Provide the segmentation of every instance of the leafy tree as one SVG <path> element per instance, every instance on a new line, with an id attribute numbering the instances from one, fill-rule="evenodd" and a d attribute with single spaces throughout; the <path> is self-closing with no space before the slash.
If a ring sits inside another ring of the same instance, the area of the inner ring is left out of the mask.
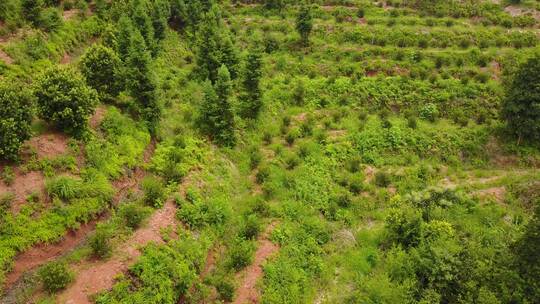
<path id="1" fill-rule="evenodd" d="M 518 144 L 523 139 L 531 141 L 540 141 L 540 53 L 536 53 L 533 57 L 529 58 L 525 63 L 521 65 L 512 80 L 507 90 L 506 95 L 502 107 L 502 117 L 507 121 L 508 130 L 518 136 Z"/>
<path id="2" fill-rule="evenodd" d="M 144 118 L 147 122 L 151 133 L 155 134 L 158 123 L 161 115 L 161 111 L 156 94 L 156 86 L 151 71 L 151 57 L 146 48 L 145 42 L 138 30 L 134 30 L 133 34 L 132 42 L 127 60 L 128 66 L 128 76 L 127 85 L 136 101 L 137 101 L 138 111 Z"/>
<path id="3" fill-rule="evenodd" d="M 164 0 L 155 0 L 153 4 L 152 16 L 151 17 L 154 30 L 154 37 L 156 41 L 164 40 L 165 36 L 165 31 L 167 27 L 167 21 L 171 14 L 168 2 Z"/>
<path id="4" fill-rule="evenodd" d="M 89 117 L 94 111 L 98 101 L 98 96 L 95 90 L 86 85 L 82 75 L 69 68 L 63 68 L 55 67 L 45 72 L 37 81 L 34 91 L 37 98 L 38 110 L 39 116 L 45 120 L 50 122 L 59 128 L 68 133 L 79 137 L 87 128 L 87 121 Z"/>
<path id="5" fill-rule="evenodd" d="M 2 82 L 0 85 L 0 159 L 4 159 L 13 160 L 17 158 L 20 148 L 25 140 L 29 139 L 31 134 L 32 108 L 32 97 L 30 93 L 17 85 Z"/>
<path id="6" fill-rule="evenodd" d="M 132 19 L 135 26 L 140 32 L 143 37 L 147 47 L 154 55 L 157 50 L 155 44 L 154 36 L 155 36 L 154 28 L 152 23 L 152 19 L 149 17 L 147 8 L 142 1 L 138 1 L 134 9 Z"/>
<path id="7" fill-rule="evenodd" d="M 119 91 L 118 79 L 119 75 L 119 70 L 121 66 L 121 62 L 115 51 L 98 43 L 89 48 L 82 57 L 80 63 L 80 69 L 88 84 L 95 89 L 103 99 L 108 100 L 115 97 Z"/>
<path id="8" fill-rule="evenodd" d="M 540 276 L 540 199 L 537 199 L 535 212 L 533 217 L 527 226 L 525 232 L 521 238 L 514 244 L 513 249 L 518 271 L 524 282 L 526 296 L 531 300 L 531 304 L 536 299 L 540 299 L 540 283 L 538 279 Z"/>
<path id="9" fill-rule="evenodd" d="M 44 5 L 43 0 L 22 0 L 21 2 L 21 6 L 23 17 L 27 20 L 31 22 L 35 26 L 39 24 L 40 18 L 41 9 L 42 9 Z"/>
<path id="10" fill-rule="evenodd" d="M 406 247 L 413 247 L 419 245 L 422 238 L 422 216 L 420 212 L 414 208 L 405 206 L 399 209 L 392 209 L 387 217 L 385 221 L 389 236 L 391 240 Z"/>
<path id="11" fill-rule="evenodd" d="M 305 45 L 309 45 L 309 37 L 311 33 L 313 26 L 313 18 L 310 7 L 304 4 L 301 7 L 296 19 L 296 29 L 301 37 L 301 42 Z"/>
<path id="12" fill-rule="evenodd" d="M 133 23 L 129 17 L 123 14 L 119 19 L 117 29 L 118 27 L 117 42 L 117 47 L 118 47 L 117 51 L 120 58 L 125 62 L 127 58 L 132 44 L 132 40 L 134 29 Z"/>
<path id="13" fill-rule="evenodd" d="M 283 0 L 266 0 L 264 5 L 266 9 L 275 10 L 281 12 L 285 6 L 285 1 Z"/>
<path id="14" fill-rule="evenodd" d="M 234 79 L 237 73 L 238 59 L 237 51 L 231 39 L 230 35 L 224 28 L 221 23 L 219 10 L 215 7 L 204 15 L 200 29 L 198 33 L 198 50 L 196 59 L 197 63 L 197 72 L 202 79 L 209 79 L 213 84 L 216 81 L 219 68 L 224 64 L 229 71 L 231 77 Z"/>
<path id="15" fill-rule="evenodd" d="M 258 115 L 262 107 L 261 93 L 259 84 L 262 74 L 261 67 L 262 69 L 261 52 L 258 50 L 252 50 L 247 57 L 247 62 L 244 69 L 243 82 L 244 93 L 243 100 L 243 111 L 244 117 L 251 118 L 256 118 Z"/>
<path id="16" fill-rule="evenodd" d="M 234 117 L 229 99 L 231 92 L 231 83 L 229 71 L 225 65 L 223 65 L 219 70 L 215 86 L 213 86 L 209 83 L 206 83 L 205 88 L 205 95 L 201 110 L 201 115 L 200 119 L 203 126 L 203 131 L 210 135 L 217 144 L 231 146 L 235 144 L 234 127 Z"/>

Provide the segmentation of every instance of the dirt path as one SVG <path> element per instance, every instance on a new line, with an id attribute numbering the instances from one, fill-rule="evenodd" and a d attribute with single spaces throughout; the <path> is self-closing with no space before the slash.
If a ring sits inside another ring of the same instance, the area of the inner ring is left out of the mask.
<path id="1" fill-rule="evenodd" d="M 41 244 L 33 247 L 16 257 L 12 271 L 7 274 L 5 284 L 7 288 L 13 286 L 26 271 L 33 269 L 60 256 L 65 254 L 70 250 L 78 246 L 80 243 L 89 232 L 93 231 L 98 220 L 94 220 L 84 224 L 77 230 L 71 230 L 65 235 L 61 242 L 50 244 Z"/>
<path id="2" fill-rule="evenodd" d="M 170 226 L 175 226 L 176 222 L 175 218 L 176 208 L 173 202 L 168 201 L 163 208 L 155 212 L 151 217 L 147 225 L 134 233 L 131 238 L 121 245 L 110 260 L 102 261 L 84 262 L 76 267 L 77 276 L 75 282 L 71 285 L 59 295 L 57 303 L 74 304 L 91 304 L 89 296 L 112 287 L 116 276 L 121 273 L 126 271 L 136 260 L 140 256 L 140 252 L 139 248 L 151 242 L 161 243 L 163 241 L 161 237 L 161 230 Z"/>
<path id="3" fill-rule="evenodd" d="M 263 274 L 263 265 L 267 259 L 279 250 L 278 246 L 270 241 L 269 238 L 270 234 L 276 225 L 276 223 L 272 223 L 267 228 L 265 232 L 258 238 L 258 246 L 253 263 L 243 271 L 237 275 L 237 280 L 242 282 L 236 292 L 236 297 L 233 303 L 235 304 L 258 303 L 259 293 L 257 289 L 257 283 Z"/>
<path id="4" fill-rule="evenodd" d="M 13 269 L 8 273 L 4 289 L 8 293 L 16 284 L 23 274 L 36 268 L 50 261 L 60 257 L 69 251 L 77 247 L 85 241 L 89 233 L 93 231 L 98 220 L 96 220 L 89 225 L 82 225 L 80 229 L 67 233 L 61 241 L 51 244 L 41 244 L 33 247 L 17 255 L 13 263 Z M 131 177 L 125 176 L 119 180 L 113 182 L 116 192 L 114 199 L 114 203 L 118 203 L 127 195 L 130 190 L 135 188 L 144 177 L 146 171 L 141 167 L 136 167 L 134 172 Z M 155 142 L 151 142 L 145 151 L 143 159 L 145 164 L 149 161 L 155 148 Z M 104 214 L 99 220 L 104 220 L 109 217 Z"/>

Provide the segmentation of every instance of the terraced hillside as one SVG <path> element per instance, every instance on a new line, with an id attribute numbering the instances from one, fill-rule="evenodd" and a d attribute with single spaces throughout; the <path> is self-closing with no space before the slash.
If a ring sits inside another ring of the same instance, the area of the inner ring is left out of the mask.
<path id="1" fill-rule="evenodd" d="M 0 257 L 1 303 L 532 303 L 540 299 L 538 233 L 540 218 L 540 6 L 537 1 L 433 0 L 240 1 L 154 0 L 7 0 L 0 3 Z"/>

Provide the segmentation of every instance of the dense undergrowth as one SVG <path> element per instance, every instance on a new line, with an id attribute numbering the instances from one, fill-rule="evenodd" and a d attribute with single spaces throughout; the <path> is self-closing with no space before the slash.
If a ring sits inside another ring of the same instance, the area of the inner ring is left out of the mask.
<path id="1" fill-rule="evenodd" d="M 69 266 L 91 258 L 108 259 L 127 236 L 145 224 L 145 219 L 168 200 L 176 203 L 177 232 L 162 231 L 164 243 L 144 246 L 138 259 L 109 289 L 91 297 L 95 303 L 195 303 L 232 302 L 241 290 L 239 285 L 262 240 L 267 238 L 279 248 L 265 263 L 258 287 L 260 303 L 535 303 L 539 295 L 536 247 L 540 190 L 539 149 L 534 126 L 538 121 L 538 5 L 527 0 L 517 5 L 487 1 L 315 1 L 309 4 L 270 0 L 260 2 L 167 0 L 84 1 L 40 3 L 37 16 L 13 0 L 0 4 L 1 31 L 14 33 L 0 47 L 13 62 L 0 65 L 0 100 L 14 99 L 21 108 L 36 104 L 40 123 L 34 123 L 34 137 L 44 131 L 35 126 L 73 135 L 67 153 L 47 159 L 18 152 L 30 131 L 29 117 L 10 109 L 27 128 L 19 128 L 21 140 L 5 140 L 10 146 L 0 155 L 17 161 L 3 165 L 3 182 L 14 178 L 11 167 L 44 173 L 45 196 L 31 195 L 17 213 L 9 209 L 14 197 L 3 196 L 0 222 L 0 282 L 9 270 L 15 255 L 36 244 L 52 242 L 108 210 L 110 219 L 99 224 L 87 243 L 36 275 L 57 291 L 71 284 Z M 43 89 L 43 83 L 57 74 L 73 76 L 68 85 Z M 99 121 L 91 126 L 86 123 L 96 105 L 89 98 L 99 99 Z M 63 5 L 64 12 L 76 7 L 78 14 L 68 20 L 54 20 Z M 43 304 L 56 302 L 55 292 L 37 296 Z M 55 104 L 67 105 L 50 113 L 42 109 Z M 8 88 L 12 81 L 22 87 L 20 95 Z M 531 14 L 510 14 L 516 7 Z M 73 107 L 88 107 L 79 116 Z M 133 179 L 127 190 L 117 186 Z M 12 122 L 0 130 L 15 130 Z M 62 282 L 53 282 L 54 271 Z M 84 100 L 64 96 L 88 96 Z"/>

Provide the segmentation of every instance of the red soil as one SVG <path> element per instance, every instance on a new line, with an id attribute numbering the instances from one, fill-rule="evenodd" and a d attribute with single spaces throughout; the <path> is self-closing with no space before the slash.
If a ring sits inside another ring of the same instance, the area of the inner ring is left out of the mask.
<path id="1" fill-rule="evenodd" d="M 33 247 L 21 253 L 15 258 L 12 271 L 7 274 L 4 291 L 9 290 L 24 273 L 44 264 L 61 256 L 70 250 L 74 249 L 86 239 L 89 233 L 93 231 L 97 220 L 81 226 L 78 230 L 67 233 L 62 240 L 54 244 L 41 244 Z M 113 183 L 113 185 L 117 190 L 114 200 L 115 203 L 119 202 L 126 194 L 130 188 L 136 187 L 145 174 L 143 168 L 137 167 L 134 174 L 130 177 L 125 177 L 120 180 Z M 42 136 L 31 139 L 31 146 L 34 146 L 37 150 L 38 155 L 49 156 L 54 156 L 53 150 L 60 155 L 68 146 L 55 146 L 50 144 L 51 142 L 62 143 L 59 137 L 51 136 L 52 140 L 44 140 Z M 152 142 L 145 151 L 143 159 L 145 163 L 149 161 L 155 148 L 155 142 Z M 142 239 L 154 237 L 152 233 L 146 232 L 145 228 L 140 230 L 143 231 L 136 235 L 139 241 Z M 154 228 L 160 225 L 154 221 L 150 220 L 149 226 Z M 158 211 L 156 221 L 162 221 Z M 107 218 L 106 214 L 102 219 Z M 166 208 L 162 210 L 170 210 Z"/>
<path id="2" fill-rule="evenodd" d="M 27 144 L 37 153 L 38 158 L 48 158 L 57 156 L 66 153 L 68 146 L 67 147 L 68 138 L 65 134 L 59 133 L 45 133 L 30 139 Z"/>
<path id="3" fill-rule="evenodd" d="M 33 247 L 18 255 L 13 264 L 14 265 L 12 271 L 7 274 L 5 285 L 7 291 L 25 272 L 41 265 L 63 255 L 70 250 L 78 246 L 83 241 L 85 236 L 94 229 L 98 220 L 94 220 L 86 224 L 82 224 L 79 229 L 68 232 L 61 241 L 51 244 L 41 244 Z"/>
<path id="4" fill-rule="evenodd" d="M 14 173 L 15 177 L 13 183 L 8 186 L 4 182 L 0 181 L 0 194 L 11 193 L 15 195 L 14 199 L 11 204 L 11 212 L 18 213 L 23 205 L 26 203 L 26 198 L 34 192 L 39 193 L 43 198 L 45 193 L 44 188 L 44 177 L 42 173 L 33 171 L 32 172 L 24 173 L 18 168 L 14 168 Z"/>
<path id="5" fill-rule="evenodd" d="M 126 271 L 136 260 L 140 255 L 140 248 L 151 242 L 162 243 L 161 230 L 170 226 L 175 226 L 176 222 L 175 218 L 176 210 L 174 203 L 169 200 L 162 209 L 154 213 L 150 219 L 148 225 L 136 231 L 131 238 L 119 247 L 119 252 L 115 252 L 112 259 L 105 261 L 84 261 L 77 267 L 77 274 L 75 282 L 59 295 L 57 303 L 90 304 L 89 296 L 112 287 L 118 274 Z"/>
<path id="6" fill-rule="evenodd" d="M 89 121 L 89 124 L 92 129 L 96 129 L 100 125 L 104 118 L 107 111 L 106 107 L 102 106 L 98 106 L 95 111 L 93 115 L 91 117 Z"/>
<path id="7" fill-rule="evenodd" d="M 13 64 L 14 60 L 6 53 L 2 50 L 0 50 L 0 61 L 2 61 L 7 64 Z"/>
<path id="8" fill-rule="evenodd" d="M 256 284 L 263 274 L 263 265 L 266 260 L 279 250 L 279 247 L 268 239 L 271 232 L 274 228 L 276 224 L 270 224 L 267 228 L 264 234 L 258 239 L 258 248 L 255 254 L 254 262 L 242 272 L 238 274 L 237 279 L 242 282 L 236 293 L 237 295 L 233 303 L 237 304 L 254 303 L 258 303 L 259 293 Z"/>

